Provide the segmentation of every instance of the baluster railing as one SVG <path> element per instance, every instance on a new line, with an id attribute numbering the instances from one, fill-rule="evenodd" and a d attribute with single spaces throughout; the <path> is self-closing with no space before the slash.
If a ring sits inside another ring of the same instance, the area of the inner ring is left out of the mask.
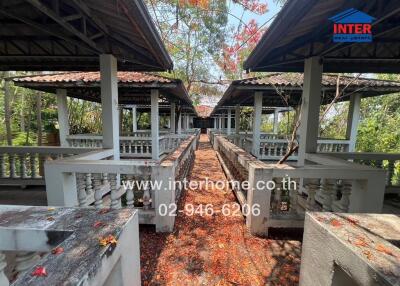
<path id="1" fill-rule="evenodd" d="M 16 165 L 15 154 L 9 154 L 10 173 L 10 178 L 15 178 L 17 177 L 16 172 Z"/>
<path id="2" fill-rule="evenodd" d="M 133 175 L 128 175 L 127 178 L 127 183 L 131 184 L 128 189 L 127 187 L 126 194 L 126 203 L 128 207 L 133 207 L 134 205 L 134 196 L 133 183 L 134 179 Z"/>
<path id="3" fill-rule="evenodd" d="M 0 178 L 2 178 L 6 177 L 6 168 L 5 164 L 6 164 L 5 160 L 5 156 L 4 154 L 0 154 Z"/>
<path id="4" fill-rule="evenodd" d="M 85 174 L 79 173 L 76 176 L 77 183 L 78 201 L 80 207 L 87 206 L 88 202 L 87 202 L 86 183 L 86 178 Z"/>
<path id="5" fill-rule="evenodd" d="M 113 209 L 117 209 L 121 208 L 121 199 L 118 194 L 117 181 L 117 174 L 109 174 L 110 180 L 111 199 L 111 203 L 110 207 Z"/>
<path id="6" fill-rule="evenodd" d="M 20 275 L 35 265 L 40 258 L 40 256 L 35 252 L 18 252 L 15 259 L 16 265 L 15 269 L 17 273 L 17 275 Z"/>
<path id="7" fill-rule="evenodd" d="M 3 286 L 7 286 L 9 285 L 9 281 L 5 273 L 5 268 L 7 267 L 6 258 L 5 254 L 4 253 L 0 251 L 0 285 Z"/>
<path id="8" fill-rule="evenodd" d="M 94 173 L 96 174 L 93 174 L 94 190 L 95 191 L 94 195 L 95 203 L 95 207 L 99 209 L 103 207 L 103 201 L 102 196 L 103 196 L 101 180 L 102 179 L 102 175 L 98 173 Z"/>

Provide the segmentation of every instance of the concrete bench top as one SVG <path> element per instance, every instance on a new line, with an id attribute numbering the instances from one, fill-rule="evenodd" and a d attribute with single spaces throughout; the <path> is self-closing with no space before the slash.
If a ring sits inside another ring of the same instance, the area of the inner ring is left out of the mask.
<path id="1" fill-rule="evenodd" d="M 400 216 L 387 214 L 342 214 L 323 212 L 325 213 L 307 213 L 307 220 L 314 221 L 314 224 L 320 226 L 320 233 L 328 233 L 335 238 L 351 253 L 375 273 L 376 281 L 379 281 L 377 285 L 400 285 Z M 339 255 L 339 250 L 336 255 L 335 262 L 348 261 Z M 329 241 L 325 241 L 324 243 L 328 248 Z"/>
<path id="2" fill-rule="evenodd" d="M 118 240 L 124 231 L 125 226 L 138 214 L 136 210 L 127 208 L 116 210 L 105 209 L 99 210 L 92 208 L 62 208 L 15 206 L 0 206 L 0 251 L 33 251 L 45 253 L 36 265 L 19 277 L 12 285 L 79 285 L 87 279 L 96 276 L 96 272 L 105 265 L 105 261 L 112 255 L 119 243 L 101 246 L 99 242 L 100 238 L 112 235 Z M 31 275 L 39 265 L 45 267 L 48 276 L 39 277 Z M 58 246 L 64 250 L 57 254 L 51 252 Z"/>

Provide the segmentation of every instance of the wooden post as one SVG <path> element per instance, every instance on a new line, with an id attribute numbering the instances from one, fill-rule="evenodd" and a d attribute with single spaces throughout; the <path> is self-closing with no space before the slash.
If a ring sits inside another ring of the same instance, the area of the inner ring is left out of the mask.
<path id="1" fill-rule="evenodd" d="M 350 97 L 349 109 L 347 122 L 346 139 L 350 141 L 349 144 L 348 152 L 354 152 L 356 143 L 360 114 L 361 95 L 359 94 L 352 94 Z"/>
<path id="2" fill-rule="evenodd" d="M 136 105 L 134 106 L 133 106 L 131 110 L 132 112 L 132 131 L 133 133 L 137 132 L 137 109 Z"/>
<path id="3" fill-rule="evenodd" d="M 301 110 L 300 138 L 298 156 L 298 166 L 304 166 L 306 153 L 315 153 L 317 150 L 317 142 L 319 130 L 319 117 L 321 96 L 322 76 L 323 68 L 319 57 L 313 57 L 305 60 L 303 90 Z"/>
<path id="4" fill-rule="evenodd" d="M 231 133 L 231 110 L 229 107 L 227 115 L 227 135 L 230 135 Z"/>
<path id="5" fill-rule="evenodd" d="M 240 105 L 236 105 L 235 110 L 235 133 L 238 134 L 240 133 Z"/>
<path id="6" fill-rule="evenodd" d="M 174 134 L 176 133 L 176 129 L 175 112 L 176 106 L 175 102 L 173 102 L 171 103 L 170 112 L 170 132 Z"/>
<path id="7" fill-rule="evenodd" d="M 151 89 L 151 126 L 152 148 L 152 159 L 157 160 L 159 160 L 159 107 L 158 103 L 159 97 L 159 90 L 155 89 Z"/>
<path id="8" fill-rule="evenodd" d="M 66 138 L 69 134 L 69 119 L 68 108 L 67 97 L 67 93 L 66 89 L 57 89 L 56 92 L 57 105 L 58 113 L 59 136 L 61 146 L 66 147 L 68 146 L 68 142 L 67 142 Z"/>
<path id="9" fill-rule="evenodd" d="M 118 92 L 117 69 L 117 60 L 113 55 L 107 54 L 101 54 L 100 59 L 101 92 L 102 117 L 103 131 L 103 148 L 109 148 L 114 150 L 114 160 L 119 160 L 120 156 L 119 143 L 119 128 L 118 105 Z"/>
<path id="10" fill-rule="evenodd" d="M 254 95 L 254 110 L 253 115 L 254 113 L 253 120 L 253 141 L 252 152 L 254 156 L 259 157 L 260 143 L 260 133 L 261 125 L 262 105 L 262 92 L 258 91 L 256 91 Z"/>

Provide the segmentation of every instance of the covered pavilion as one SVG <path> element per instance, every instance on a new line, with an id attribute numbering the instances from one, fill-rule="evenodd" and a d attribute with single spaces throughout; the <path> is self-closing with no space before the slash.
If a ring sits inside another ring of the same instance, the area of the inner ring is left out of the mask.
<path id="1" fill-rule="evenodd" d="M 132 118 L 132 126 L 129 131 L 124 131 L 121 124 L 123 120 L 120 120 L 120 128 L 122 135 L 129 135 L 134 136 L 138 135 L 137 121 L 138 119 L 137 112 L 151 112 L 151 132 L 146 137 L 155 138 L 151 144 L 152 148 L 152 158 L 157 160 L 160 156 L 159 146 L 160 123 L 159 116 L 168 116 L 169 130 L 164 132 L 181 134 L 182 128 L 186 130 L 190 128 L 190 123 L 196 113 L 188 94 L 181 80 L 153 74 L 138 72 L 117 72 L 118 84 L 118 96 L 120 119 L 124 109 L 130 109 Z M 100 72 L 75 72 L 71 73 L 65 73 L 31 76 L 14 78 L 14 83 L 18 86 L 51 93 L 56 94 L 60 129 L 60 141 L 63 146 L 69 146 L 68 141 L 74 139 L 75 144 L 78 136 L 82 140 L 83 135 L 73 136 L 69 136 L 67 97 L 75 98 L 95 102 L 101 102 L 100 76 Z M 156 93 L 160 94 L 155 102 L 151 95 Z M 143 132 L 139 132 L 142 138 L 144 136 Z M 154 116 L 154 112 L 158 114 L 158 117 Z"/>

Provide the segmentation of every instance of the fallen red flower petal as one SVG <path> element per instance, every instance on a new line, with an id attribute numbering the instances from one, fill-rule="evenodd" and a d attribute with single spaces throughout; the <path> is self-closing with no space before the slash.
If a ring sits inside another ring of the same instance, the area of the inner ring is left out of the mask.
<path id="1" fill-rule="evenodd" d="M 331 226 L 336 227 L 341 227 L 342 225 L 342 223 L 336 219 L 332 219 L 330 222 Z"/>
<path id="2" fill-rule="evenodd" d="M 41 266 L 37 267 L 31 274 L 33 276 L 41 277 L 46 276 L 47 276 L 47 272 L 45 267 Z"/>
<path id="3" fill-rule="evenodd" d="M 391 256 L 394 256 L 392 251 L 388 248 L 385 246 L 381 244 L 379 244 L 376 246 L 376 250 L 380 252 L 384 253 Z"/>
<path id="4" fill-rule="evenodd" d="M 97 213 L 100 214 L 105 214 L 109 212 L 111 210 L 109 209 L 102 209 Z"/>
<path id="5" fill-rule="evenodd" d="M 93 225 L 94 229 L 95 228 L 103 227 L 105 224 L 104 223 L 100 221 L 96 221 Z"/>
<path id="6" fill-rule="evenodd" d="M 60 254 L 64 252 L 64 249 L 61 247 L 58 247 L 54 248 L 51 252 L 51 253 L 56 255 Z"/>

